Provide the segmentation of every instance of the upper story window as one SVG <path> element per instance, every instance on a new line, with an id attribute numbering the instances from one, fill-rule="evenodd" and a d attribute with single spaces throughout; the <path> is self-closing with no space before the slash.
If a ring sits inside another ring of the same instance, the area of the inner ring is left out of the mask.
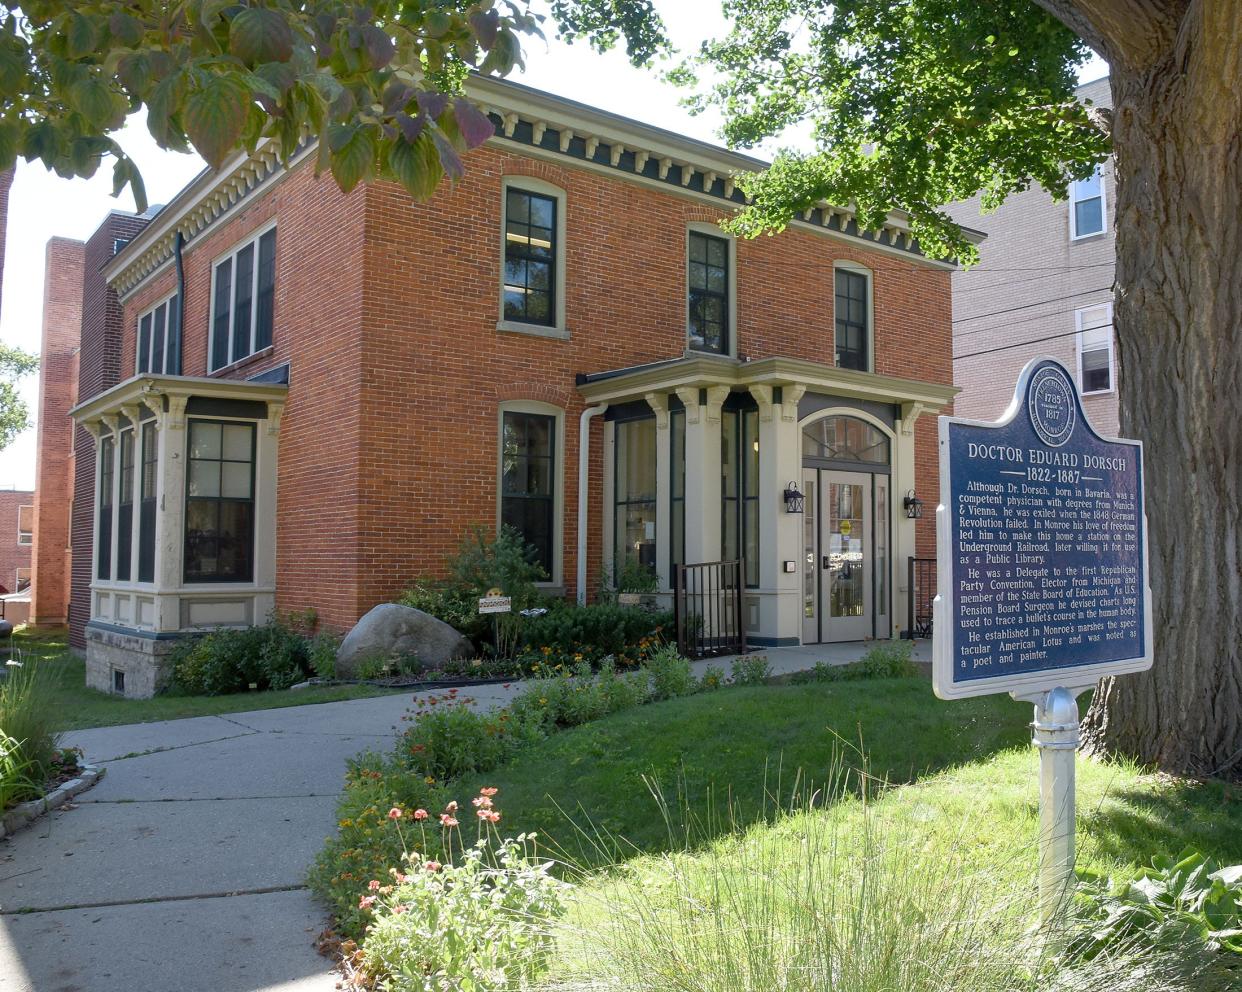
<path id="1" fill-rule="evenodd" d="M 865 270 L 839 266 L 835 270 L 835 363 L 838 367 L 865 371 L 869 371 L 871 330 L 870 277 Z"/>
<path id="2" fill-rule="evenodd" d="M 552 326 L 557 325 L 557 257 L 558 203 L 556 197 L 511 186 L 506 189 L 504 231 L 503 320 L 512 322 Z"/>
<path id="3" fill-rule="evenodd" d="M 1114 387 L 1112 305 L 1108 303 L 1077 310 L 1075 314 L 1077 327 L 1080 385 L 1082 394 L 1110 392 Z"/>
<path id="4" fill-rule="evenodd" d="M 223 581 L 248 582 L 253 581 L 254 541 L 254 477 L 256 432 L 254 423 L 202 420 L 194 419 L 189 424 L 185 521 L 185 551 L 184 578 L 187 583 Z"/>
<path id="5" fill-rule="evenodd" d="M 1097 166 L 1090 178 L 1073 182 L 1070 188 L 1070 217 L 1071 239 L 1077 239 L 1103 233 L 1106 229 L 1106 220 L 1103 175 L 1101 166 Z"/>
<path id="6" fill-rule="evenodd" d="M 178 294 L 175 294 L 139 317 L 136 350 L 136 373 L 150 373 L 159 375 L 179 373 L 177 355 L 180 340 L 179 327 L 180 311 Z"/>
<path id="7" fill-rule="evenodd" d="M 214 266 L 212 287 L 210 371 L 216 371 L 270 346 L 272 342 L 276 230 L 272 228 L 243 245 Z"/>
<path id="8" fill-rule="evenodd" d="M 21 505 L 18 509 L 18 545 L 31 545 L 33 541 L 33 523 L 34 509 L 33 505 Z"/>
<path id="9" fill-rule="evenodd" d="M 688 238 L 688 332 L 690 349 L 725 354 L 730 352 L 729 328 L 730 324 L 729 243 L 727 239 L 691 229 Z"/>

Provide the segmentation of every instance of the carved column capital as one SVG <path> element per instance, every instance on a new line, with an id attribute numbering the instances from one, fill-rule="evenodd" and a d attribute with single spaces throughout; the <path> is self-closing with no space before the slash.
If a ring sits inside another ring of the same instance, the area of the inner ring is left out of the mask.
<path id="1" fill-rule="evenodd" d="M 139 422 L 140 408 L 139 404 L 123 404 L 118 407 L 120 413 L 132 426 L 136 428 Z"/>
<path id="2" fill-rule="evenodd" d="M 785 385 L 782 390 L 782 419 L 787 422 L 796 422 L 798 418 L 798 405 L 806 391 L 806 386 L 802 384 Z"/>
<path id="3" fill-rule="evenodd" d="M 657 430 L 667 429 L 669 424 L 669 414 L 666 394 L 653 392 L 645 393 L 644 398 L 655 414 Z"/>
<path id="4" fill-rule="evenodd" d="M 700 416 L 699 389 L 695 387 L 684 386 L 675 388 L 676 394 L 683 404 L 686 412 L 687 424 L 699 424 Z"/>
<path id="5" fill-rule="evenodd" d="M 185 413 L 189 397 L 178 395 L 167 395 L 168 402 L 167 421 L 169 428 L 175 430 L 183 430 L 186 425 Z"/>
<path id="6" fill-rule="evenodd" d="M 901 414 L 901 434 L 908 436 L 913 435 L 917 419 L 926 408 L 922 403 L 916 402 L 902 403 Z"/>
<path id="7" fill-rule="evenodd" d="M 707 417 L 709 423 L 720 423 L 722 407 L 731 390 L 725 384 L 707 387 Z"/>
<path id="8" fill-rule="evenodd" d="M 162 394 L 149 392 L 144 392 L 141 397 L 142 403 L 155 415 L 157 427 L 159 425 L 165 413 Z"/>
<path id="9" fill-rule="evenodd" d="M 774 410 L 772 386 L 765 384 L 752 384 L 748 388 L 758 407 L 760 422 L 770 422 L 773 418 Z"/>
<path id="10" fill-rule="evenodd" d="M 119 420 L 118 415 L 114 413 L 100 415 L 99 419 L 107 430 L 115 436 L 119 430 Z"/>
<path id="11" fill-rule="evenodd" d="M 267 405 L 268 417 L 267 433 L 273 437 L 279 434 L 281 421 L 285 404 L 284 401 L 269 401 Z"/>

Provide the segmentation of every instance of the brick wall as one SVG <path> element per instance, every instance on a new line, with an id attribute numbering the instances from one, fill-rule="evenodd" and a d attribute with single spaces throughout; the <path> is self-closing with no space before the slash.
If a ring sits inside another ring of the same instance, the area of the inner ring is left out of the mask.
<path id="1" fill-rule="evenodd" d="M 74 429 L 68 413 L 77 399 L 77 359 L 82 323 L 84 243 L 62 238 L 52 238 L 46 250 L 42 343 L 40 350 L 40 384 L 37 426 L 35 516 L 35 542 L 33 547 L 31 619 L 35 624 L 62 624 L 67 622 L 71 568 L 70 521 L 74 483 Z"/>
<path id="2" fill-rule="evenodd" d="M 147 223 L 143 218 L 113 211 L 84 245 L 81 305 L 81 330 L 77 380 L 77 401 L 82 402 L 108 389 L 132 372 L 132 349 L 128 364 L 122 364 L 121 345 L 123 313 L 115 292 L 105 282 L 100 269 L 112 258 L 116 239 L 132 239 Z M 75 428 L 73 439 L 75 456 L 73 502 L 71 518 L 71 592 L 69 608 L 69 638 L 71 646 L 85 648 L 84 629 L 90 613 L 95 467 L 95 441 L 85 429 Z"/>
<path id="3" fill-rule="evenodd" d="M 278 219 L 274 347 L 224 374 L 241 378 L 290 361 L 290 393 L 281 426 L 277 536 L 278 609 L 316 608 L 328 627 L 343 629 L 374 604 L 390 598 L 417 576 L 438 573 L 471 522 L 492 526 L 496 516 L 497 403 L 534 398 L 565 409 L 564 578 L 572 595 L 575 570 L 579 398 L 574 376 L 679 356 L 685 348 L 685 247 L 688 222 L 718 220 L 724 212 L 660 190 L 488 147 L 470 154 L 466 177 L 419 205 L 394 185 L 381 183 L 346 196 L 304 164 L 186 248 L 185 375 L 206 375 L 211 263 L 274 217 Z M 951 380 L 949 273 L 800 231 L 737 245 L 738 353 L 754 359 L 776 354 L 833 362 L 833 261 L 846 258 L 874 270 L 876 372 L 948 384 Z M 566 307 L 570 341 L 499 332 L 501 181 L 503 175 L 536 175 L 567 192 Z M 171 266 L 127 300 L 120 353 L 132 361 L 137 316 L 175 288 Z M 594 423 L 589 572 L 593 584 L 600 561 L 601 423 Z M 920 495 L 936 505 L 935 424 L 926 417 L 919 425 L 917 466 Z M 935 546 L 931 519 L 920 527 L 921 554 Z"/>
<path id="4" fill-rule="evenodd" d="M 0 585 L 8 592 L 17 591 L 17 570 L 31 568 L 31 545 L 18 543 L 19 512 L 22 507 L 31 507 L 34 501 L 34 493 L 30 491 L 0 490 Z M 26 509 L 26 514 L 29 521 L 30 510 Z"/>
<path id="5" fill-rule="evenodd" d="M 987 232 L 978 268 L 953 274 L 954 349 L 956 382 L 962 389 L 956 404 L 958 414 L 988 420 L 999 418 L 1011 400 L 1017 376 L 1030 359 L 1047 355 L 1057 359 L 1078 376 L 1075 310 L 1112 301 L 1115 251 L 1112 211 L 1115 199 L 1113 166 L 1110 160 L 1103 169 L 1108 224 L 1103 234 L 1071 242 L 1068 201 L 1056 202 L 1038 186 L 1011 196 L 994 214 L 981 214 L 978 196 L 949 209 L 956 222 Z M 1116 391 L 1083 397 L 1086 413 L 1097 430 L 1110 437 L 1118 432 L 1117 396 Z M 1112 106 L 1107 78 L 1080 87 L 1078 94 L 1100 106 Z M 1124 372 L 1115 361 L 1114 370 L 1118 377 Z"/>

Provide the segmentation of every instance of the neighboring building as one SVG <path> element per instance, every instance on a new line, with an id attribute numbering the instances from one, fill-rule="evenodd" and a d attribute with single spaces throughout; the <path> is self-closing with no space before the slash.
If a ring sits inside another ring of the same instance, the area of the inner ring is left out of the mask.
<path id="1" fill-rule="evenodd" d="M 0 593 L 11 593 L 24 591 L 29 587 L 31 576 L 31 552 L 33 541 L 33 511 L 34 493 L 30 491 L 14 490 L 0 490 Z"/>
<path id="2" fill-rule="evenodd" d="M 40 383 L 37 430 L 31 620 L 38 625 L 58 625 L 67 623 L 71 572 L 70 516 L 74 486 L 74 426 L 68 412 L 77 401 L 78 355 L 81 333 L 85 244 L 66 238 L 52 238 L 46 248 L 43 330 L 40 352 Z"/>
<path id="3" fill-rule="evenodd" d="M 153 691 L 170 645 L 185 631 L 262 622 L 271 611 L 314 607 L 326 627 L 340 632 L 418 577 L 438 574 L 472 523 L 516 525 L 539 552 L 553 593 L 582 596 L 625 568 L 650 570 L 667 593 L 675 564 L 746 557 L 744 622 L 755 645 L 892 637 L 906 626 L 906 557 L 934 553 L 934 520 L 907 517 L 905 495 L 937 503 L 936 413 L 951 408 L 950 267 L 921 256 L 898 213 L 877 233 L 860 233 L 846 208 L 815 207 L 779 236 L 736 242 L 716 225 L 743 201 L 730 176 L 759 165 L 755 160 L 511 83 L 478 79 L 471 93 L 490 110 L 498 134 L 469 156 L 466 176 L 422 205 L 388 182 L 341 194 L 329 176 L 315 178 L 310 148 L 285 172 L 267 151 L 197 178 L 110 260 L 102 231 L 87 246 L 78 421 L 96 440 L 78 454 L 75 505 L 73 638 L 86 641 L 89 684 L 135 695 Z M 789 487 L 806 495 L 804 514 L 786 512 Z M 123 312 L 96 318 L 115 290 Z"/>
<path id="4" fill-rule="evenodd" d="M 953 274 L 954 381 L 963 389 L 954 406 L 958 415 L 990 420 L 1000 417 L 1010 402 L 1018 373 L 1030 358 L 1047 355 L 1060 360 L 1075 376 L 1083 393 L 1084 407 L 1095 429 L 1108 437 L 1118 434 L 1117 380 L 1120 373 L 1112 323 L 1115 240 L 1113 225 L 1114 164 L 1109 161 L 1089 180 L 1072 184 L 1069 199 L 1058 203 L 1038 186 L 1010 196 L 995 213 L 981 215 L 978 198 L 955 205 L 949 212 L 957 222 L 987 233 L 978 267 Z M 1079 97 L 1100 107 L 1112 107 L 1108 78 L 1080 86 Z"/>

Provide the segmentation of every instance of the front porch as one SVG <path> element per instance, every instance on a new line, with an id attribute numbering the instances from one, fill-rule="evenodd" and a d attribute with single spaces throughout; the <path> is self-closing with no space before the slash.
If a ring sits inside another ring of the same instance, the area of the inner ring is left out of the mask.
<path id="1" fill-rule="evenodd" d="M 907 623 L 907 558 L 917 555 L 914 499 L 934 503 L 934 492 L 921 495 L 916 470 L 915 425 L 921 415 L 942 410 L 956 393 L 952 386 L 878 375 L 784 357 L 745 361 L 706 355 L 688 355 L 682 359 L 579 377 L 578 390 L 592 406 L 583 416 L 604 416 L 602 522 L 604 575 L 623 588 L 635 580 L 654 581 L 661 599 L 671 604 L 678 566 L 737 559 L 743 560 L 742 624 L 753 649 L 885 639 L 901 635 Z"/>

